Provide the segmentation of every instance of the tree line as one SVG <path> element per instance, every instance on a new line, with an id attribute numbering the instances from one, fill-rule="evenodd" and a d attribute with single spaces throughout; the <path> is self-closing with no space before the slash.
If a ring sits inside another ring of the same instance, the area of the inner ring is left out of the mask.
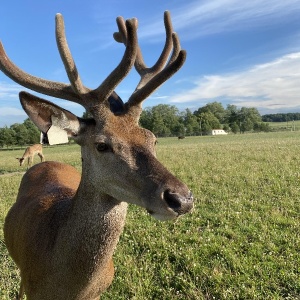
<path id="1" fill-rule="evenodd" d="M 22 146 L 26 145 L 39 143 L 40 139 L 40 132 L 39 130 L 33 122 L 28 118 L 22 124 L 16 123 L 10 126 L 11 127 L 6 127 L 0 128 L 0 147 L 17 145 Z"/>
<path id="2" fill-rule="evenodd" d="M 267 122 L 284 122 L 294 120 L 300 120 L 300 113 L 274 114 L 270 114 L 261 116 L 256 108 L 238 107 L 234 105 L 228 105 L 225 109 L 222 104 L 218 102 L 211 102 L 193 112 L 188 109 L 181 111 L 174 105 L 161 104 L 152 107 L 148 107 L 143 110 L 140 119 L 140 125 L 152 131 L 157 137 L 180 136 L 205 135 L 210 134 L 212 129 L 223 129 L 227 132 L 238 133 L 243 133 L 251 131 L 258 132 L 262 131 L 267 132 L 272 130 Z M 21 146 L 40 142 L 40 133 L 38 129 L 30 119 L 26 119 L 22 124 L 15 123 L 9 127 L 0 128 L 0 147 L 17 145 Z M 87 113 L 84 113 L 83 118 L 89 117 Z"/>
<path id="3" fill-rule="evenodd" d="M 176 106 L 163 104 L 152 107 L 146 108 L 142 111 L 140 122 L 141 126 L 150 130 L 158 137 L 177 136 L 206 135 L 210 134 L 213 129 L 223 129 L 228 132 L 237 133 L 243 133 L 247 131 L 270 131 L 271 129 L 268 123 L 263 122 L 261 116 L 256 108 L 248 108 L 244 107 L 240 108 L 234 105 L 228 105 L 225 109 L 222 104 L 218 102 L 212 102 L 204 106 L 193 112 L 187 109 L 181 113 Z"/>
<path id="4" fill-rule="evenodd" d="M 300 120 L 300 113 L 279 113 L 275 114 L 267 114 L 262 116 L 262 121 L 267 122 L 286 122 Z"/>

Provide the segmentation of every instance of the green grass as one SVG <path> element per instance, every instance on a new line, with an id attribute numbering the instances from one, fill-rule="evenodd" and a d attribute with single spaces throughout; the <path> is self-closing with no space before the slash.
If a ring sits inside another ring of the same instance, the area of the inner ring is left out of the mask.
<path id="1" fill-rule="evenodd" d="M 300 132 L 283 132 L 263 134 L 231 135 L 219 137 L 188 137 L 182 141 L 175 138 L 160 139 L 157 147 L 158 157 L 174 174 L 185 182 L 192 190 L 196 199 L 194 212 L 181 218 L 176 222 L 159 222 L 152 218 L 141 208 L 130 205 L 125 228 L 114 256 L 116 272 L 113 284 L 100 299 L 131 299 L 139 300 L 158 299 L 198 299 L 264 299 L 300 299 L 300 154 Z M 0 227 L 9 208 L 15 199 L 22 175 L 15 159 L 17 151 L 0 151 L 0 198 Z M 2 229 L 0 235 L 0 254 L 1 262 L 0 279 L 0 299 L 10 299 L 17 290 L 19 282 L 18 271 L 8 255 L 3 240 Z M 45 148 L 46 159 L 64 161 L 80 169 L 80 155 L 78 145 Z"/>
<path id="2" fill-rule="evenodd" d="M 295 120 L 297 121 L 279 122 L 265 122 L 269 124 L 271 128 L 277 131 L 287 130 L 288 131 L 299 131 L 300 129 L 300 120 Z"/>

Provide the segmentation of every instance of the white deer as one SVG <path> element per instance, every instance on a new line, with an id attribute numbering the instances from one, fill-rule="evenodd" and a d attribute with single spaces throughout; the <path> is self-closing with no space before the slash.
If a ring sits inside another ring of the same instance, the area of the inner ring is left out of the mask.
<path id="1" fill-rule="evenodd" d="M 26 158 L 27 158 L 27 169 L 32 166 L 33 162 L 33 159 L 36 154 L 40 157 L 41 161 L 41 162 L 45 161 L 45 158 L 43 154 L 43 148 L 41 144 L 35 144 L 26 148 L 24 153 L 22 157 L 20 158 L 16 158 L 19 162 L 21 167 L 23 165 Z"/>
<path id="2" fill-rule="evenodd" d="M 52 125 L 63 130 L 81 146 L 82 158 L 82 175 L 71 166 L 57 162 L 45 162 L 35 165 L 26 172 L 21 182 L 17 199 L 6 217 L 4 227 L 5 242 L 10 254 L 20 269 L 21 283 L 18 299 L 22 298 L 24 291 L 28 300 L 84 300 L 99 299 L 99 295 L 112 283 L 114 272 L 112 257 L 124 225 L 128 202 L 145 208 L 151 215 L 160 220 L 171 220 L 191 211 L 193 207 L 193 197 L 186 185 L 176 178 L 157 160 L 155 152 L 156 137 L 149 131 L 138 126 L 142 101 L 183 66 L 186 55 L 185 51 L 180 49 L 178 37 L 173 31 L 169 13 L 166 12 L 164 17 L 166 32 L 166 44 L 156 64 L 151 68 L 147 68 L 143 60 L 137 40 L 137 19 L 116 18 L 119 30 L 114 36 L 117 41 L 125 44 L 126 48 L 122 60 L 100 86 L 93 90 L 83 86 L 65 38 L 63 18 L 60 14 L 56 14 L 56 34 L 58 48 L 71 84 L 58 83 L 35 77 L 21 70 L 9 59 L 0 42 L 0 68 L 5 74 L 16 82 L 34 91 L 82 104 L 93 117 L 89 119 L 82 119 L 52 103 L 25 92 L 20 92 L 20 101 L 25 111 L 42 132 L 47 132 Z M 114 90 L 134 65 L 142 79 L 127 102 L 123 103 Z"/>

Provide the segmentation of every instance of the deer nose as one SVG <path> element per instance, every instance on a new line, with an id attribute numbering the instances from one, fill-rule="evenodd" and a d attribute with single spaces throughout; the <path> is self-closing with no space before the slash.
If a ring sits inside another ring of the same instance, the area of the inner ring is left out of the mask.
<path id="1" fill-rule="evenodd" d="M 186 197 L 174 192 L 169 191 L 171 190 L 166 190 L 163 195 L 163 197 L 167 204 L 169 208 L 170 208 L 174 211 L 180 215 L 187 213 L 191 211 L 193 207 L 193 196 L 191 192 L 189 190 L 189 195 Z"/>

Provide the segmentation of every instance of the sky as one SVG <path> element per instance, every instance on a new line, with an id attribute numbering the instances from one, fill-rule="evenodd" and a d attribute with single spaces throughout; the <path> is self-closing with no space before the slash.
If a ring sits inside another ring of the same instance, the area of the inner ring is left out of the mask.
<path id="1" fill-rule="evenodd" d="M 60 82 L 69 83 L 57 49 L 55 38 L 55 15 L 60 12 L 64 18 L 67 41 L 84 85 L 90 88 L 97 88 L 101 83 L 119 63 L 124 53 L 124 46 L 114 41 L 113 34 L 117 30 L 116 17 L 122 16 L 126 19 L 136 17 L 138 21 L 138 40 L 147 66 L 152 66 L 158 58 L 164 46 L 165 36 L 163 17 L 164 11 L 170 11 L 174 29 L 180 38 L 181 48 L 187 50 L 187 59 L 183 67 L 142 103 L 144 108 L 160 104 L 176 105 L 180 111 L 189 108 L 192 112 L 209 103 L 216 101 L 222 103 L 225 109 L 228 104 L 240 107 L 256 107 L 261 114 L 285 112 L 300 112 L 300 0 L 175 0 L 171 1 L 115 0 L 106 1 L 90 0 L 39 1 L 35 0 L 2 0 L 0 15 L 0 39 L 9 58 L 18 66 L 29 74 L 49 80 Z M 0 127 L 9 126 L 15 123 L 22 123 L 27 117 L 20 104 L 18 94 L 25 88 L 15 83 L 0 71 Z M 125 103 L 135 89 L 140 77 L 133 68 L 130 73 L 115 89 Z M 80 117 L 84 110 L 80 105 L 64 100 L 32 93 L 59 105 Z"/>

